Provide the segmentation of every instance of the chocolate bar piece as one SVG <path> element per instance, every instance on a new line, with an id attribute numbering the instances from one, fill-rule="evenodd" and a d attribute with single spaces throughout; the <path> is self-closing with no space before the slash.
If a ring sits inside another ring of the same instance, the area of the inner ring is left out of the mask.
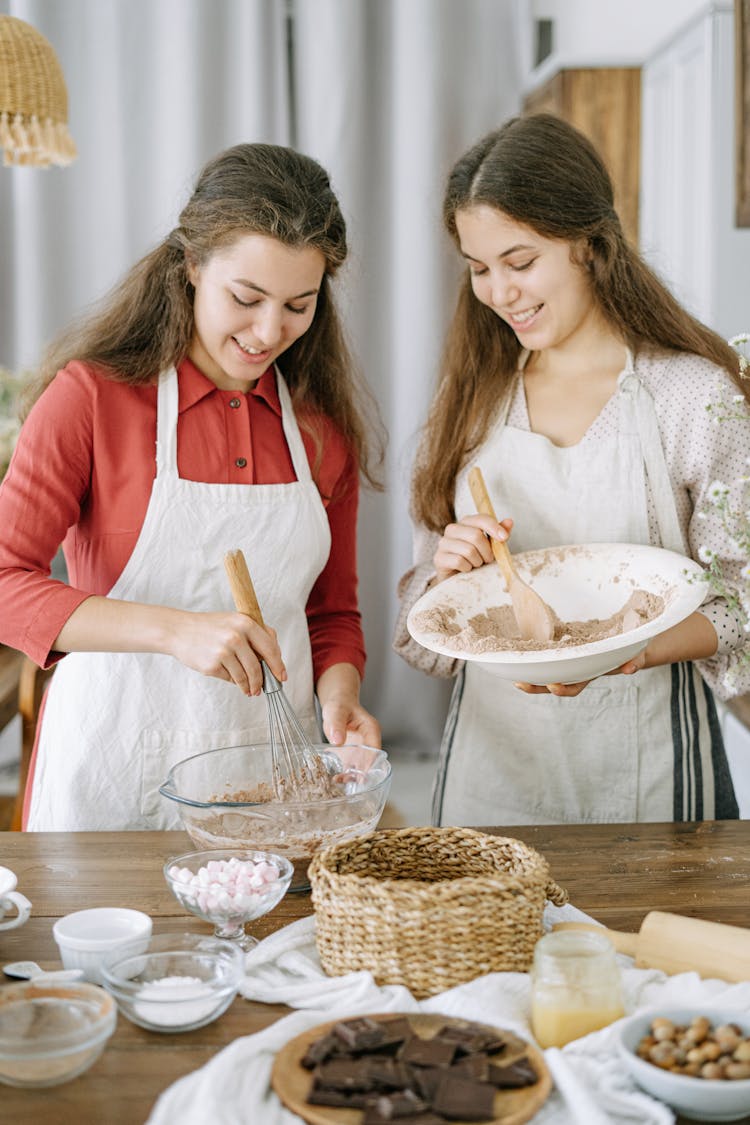
<path id="1" fill-rule="evenodd" d="M 505 1048 L 507 1040 L 504 1035 L 490 1033 L 477 1025 L 470 1024 L 465 1027 L 445 1026 L 439 1030 L 435 1038 L 455 1045 L 457 1056 L 497 1052 Z"/>
<path id="2" fill-rule="evenodd" d="M 415 1066 L 412 1071 L 413 1085 L 412 1087 L 422 1098 L 431 1103 L 440 1082 L 445 1072 L 445 1068 Z"/>
<path id="3" fill-rule="evenodd" d="M 485 1053 L 478 1054 L 466 1055 L 455 1062 L 452 1068 L 453 1071 L 460 1074 L 463 1078 L 469 1078 L 479 1082 L 489 1082 L 489 1077 L 490 1059 Z"/>
<path id="4" fill-rule="evenodd" d="M 307 1069 L 312 1069 L 317 1065 L 328 1060 L 329 1058 L 345 1054 L 345 1049 L 340 1039 L 330 1033 L 310 1043 L 305 1054 L 301 1060 L 301 1065 Z"/>
<path id="5" fill-rule="evenodd" d="M 367 1017 L 362 1017 L 355 1019 L 340 1022 L 334 1025 L 333 1032 L 351 1053 L 360 1053 L 377 1047 L 383 1044 L 385 1035 L 379 1023 Z"/>
<path id="6" fill-rule="evenodd" d="M 526 1056 L 524 1056 L 507 1065 L 503 1066 L 490 1062 L 488 1072 L 487 1081 L 498 1088 L 516 1088 L 531 1085 L 538 1081 L 538 1074 Z"/>
<path id="7" fill-rule="evenodd" d="M 363 1058 L 353 1059 L 333 1059 L 319 1065 L 313 1072 L 315 1089 L 331 1089 L 347 1091 L 373 1091 L 377 1088 L 370 1074 L 369 1060 Z"/>
<path id="8" fill-rule="evenodd" d="M 405 1090 L 398 1093 L 387 1093 L 376 1099 L 367 1109 L 362 1120 L 362 1125 L 380 1125 L 380 1122 L 392 1122 L 392 1120 L 402 1120 L 406 1125 L 410 1125 L 424 1115 L 425 1111 L 431 1108 L 422 1099 L 417 1097 L 413 1090 Z M 436 1118 L 440 1123 L 441 1118 Z"/>
<path id="9" fill-rule="evenodd" d="M 496 1092 L 494 1087 L 461 1077 L 452 1070 L 445 1073 L 439 1085 L 432 1103 L 432 1110 L 450 1120 L 473 1121 L 488 1121 L 494 1118 L 493 1108 Z"/>
<path id="10" fill-rule="evenodd" d="M 445 1125 L 445 1118 L 428 1111 L 417 1113 L 416 1115 L 401 1119 L 405 1125 Z M 382 1125 L 383 1122 L 389 1120 L 395 1120 L 382 1117 L 378 1112 L 376 1106 L 372 1105 L 366 1108 L 361 1121 L 361 1125 Z"/>
<path id="11" fill-rule="evenodd" d="M 380 1057 L 376 1055 L 367 1056 L 369 1076 L 377 1089 L 385 1091 L 394 1090 L 402 1090 L 413 1087 L 413 1074 L 409 1066 L 402 1061 L 388 1056 Z"/>
<path id="12" fill-rule="evenodd" d="M 456 1052 L 455 1044 L 443 1041 L 436 1037 L 427 1040 L 415 1035 L 404 1041 L 398 1053 L 398 1057 L 411 1065 L 433 1067 L 450 1067 Z"/>
<path id="13" fill-rule="evenodd" d="M 344 1108 L 361 1109 L 372 1103 L 373 1097 L 372 1093 L 356 1092 L 349 1092 L 333 1089 L 324 1089 L 313 1086 L 307 1096 L 306 1101 L 310 1104 Z"/>

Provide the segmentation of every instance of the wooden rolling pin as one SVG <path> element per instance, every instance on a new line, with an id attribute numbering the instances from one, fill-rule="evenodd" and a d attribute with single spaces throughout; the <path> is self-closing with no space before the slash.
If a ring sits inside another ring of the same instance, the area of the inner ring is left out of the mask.
<path id="1" fill-rule="evenodd" d="M 558 923 L 553 930 L 573 929 L 590 930 L 607 936 L 617 951 L 634 957 L 637 967 L 659 969 L 670 975 L 693 970 L 704 978 L 717 978 L 733 982 L 750 980 L 750 930 L 742 928 L 659 911 L 652 911 L 645 916 L 638 933 L 626 933 L 584 923 Z"/>

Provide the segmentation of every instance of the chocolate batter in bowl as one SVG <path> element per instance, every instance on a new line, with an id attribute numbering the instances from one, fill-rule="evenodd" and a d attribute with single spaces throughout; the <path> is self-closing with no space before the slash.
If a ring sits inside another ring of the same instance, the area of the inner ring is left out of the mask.
<path id="1" fill-rule="evenodd" d="M 406 621 L 411 636 L 427 649 L 464 660 L 472 660 L 505 679 L 535 684 L 574 683 L 601 675 L 625 663 L 643 649 L 650 638 L 679 623 L 702 603 L 708 592 L 701 567 L 691 559 L 661 548 L 632 544 L 593 544 L 554 547 L 514 555 L 520 575 L 536 590 L 555 613 L 554 639 L 548 644 L 522 640 L 516 630 L 510 600 L 496 567 L 490 564 L 465 574 L 458 574 L 429 589 L 413 607 Z"/>
<path id="2" fill-rule="evenodd" d="M 321 848 L 371 832 L 380 819 L 390 786 L 391 768 L 385 751 L 357 745 L 338 747 L 319 745 L 312 747 L 327 767 L 320 772 L 326 783 L 311 781 L 309 791 L 289 793 L 289 800 L 276 795 L 273 784 L 273 767 L 270 744 L 224 747 L 194 755 L 173 766 L 159 793 L 177 803 L 184 828 L 198 849 L 264 850 L 285 856 L 295 865 L 290 891 L 308 890 L 307 868 L 313 855 Z"/>

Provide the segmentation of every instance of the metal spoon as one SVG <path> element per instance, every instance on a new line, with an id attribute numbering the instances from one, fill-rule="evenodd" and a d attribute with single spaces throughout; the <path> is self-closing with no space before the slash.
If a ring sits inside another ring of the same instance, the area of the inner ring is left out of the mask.
<path id="1" fill-rule="evenodd" d="M 60 980 L 77 980 L 83 976 L 83 970 L 79 969 L 61 970 L 45 970 L 33 961 L 18 961 L 3 966 L 3 972 L 7 976 L 19 979 L 29 979 L 34 980 L 39 978 Z"/>

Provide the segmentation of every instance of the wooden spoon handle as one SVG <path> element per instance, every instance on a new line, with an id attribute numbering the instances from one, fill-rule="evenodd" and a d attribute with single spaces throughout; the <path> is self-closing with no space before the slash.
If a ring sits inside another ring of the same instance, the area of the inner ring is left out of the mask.
<path id="1" fill-rule="evenodd" d="M 468 475 L 468 482 L 472 497 L 479 513 L 487 515 L 497 519 L 481 470 L 478 466 L 473 466 Z M 495 558 L 502 571 L 507 585 L 516 578 L 515 572 L 507 544 L 494 538 L 490 538 L 490 544 Z"/>
<path id="2" fill-rule="evenodd" d="M 225 553 L 224 564 L 233 596 L 236 608 L 239 612 L 247 615 L 259 625 L 264 626 L 263 618 L 243 552 L 238 549 Z"/>

